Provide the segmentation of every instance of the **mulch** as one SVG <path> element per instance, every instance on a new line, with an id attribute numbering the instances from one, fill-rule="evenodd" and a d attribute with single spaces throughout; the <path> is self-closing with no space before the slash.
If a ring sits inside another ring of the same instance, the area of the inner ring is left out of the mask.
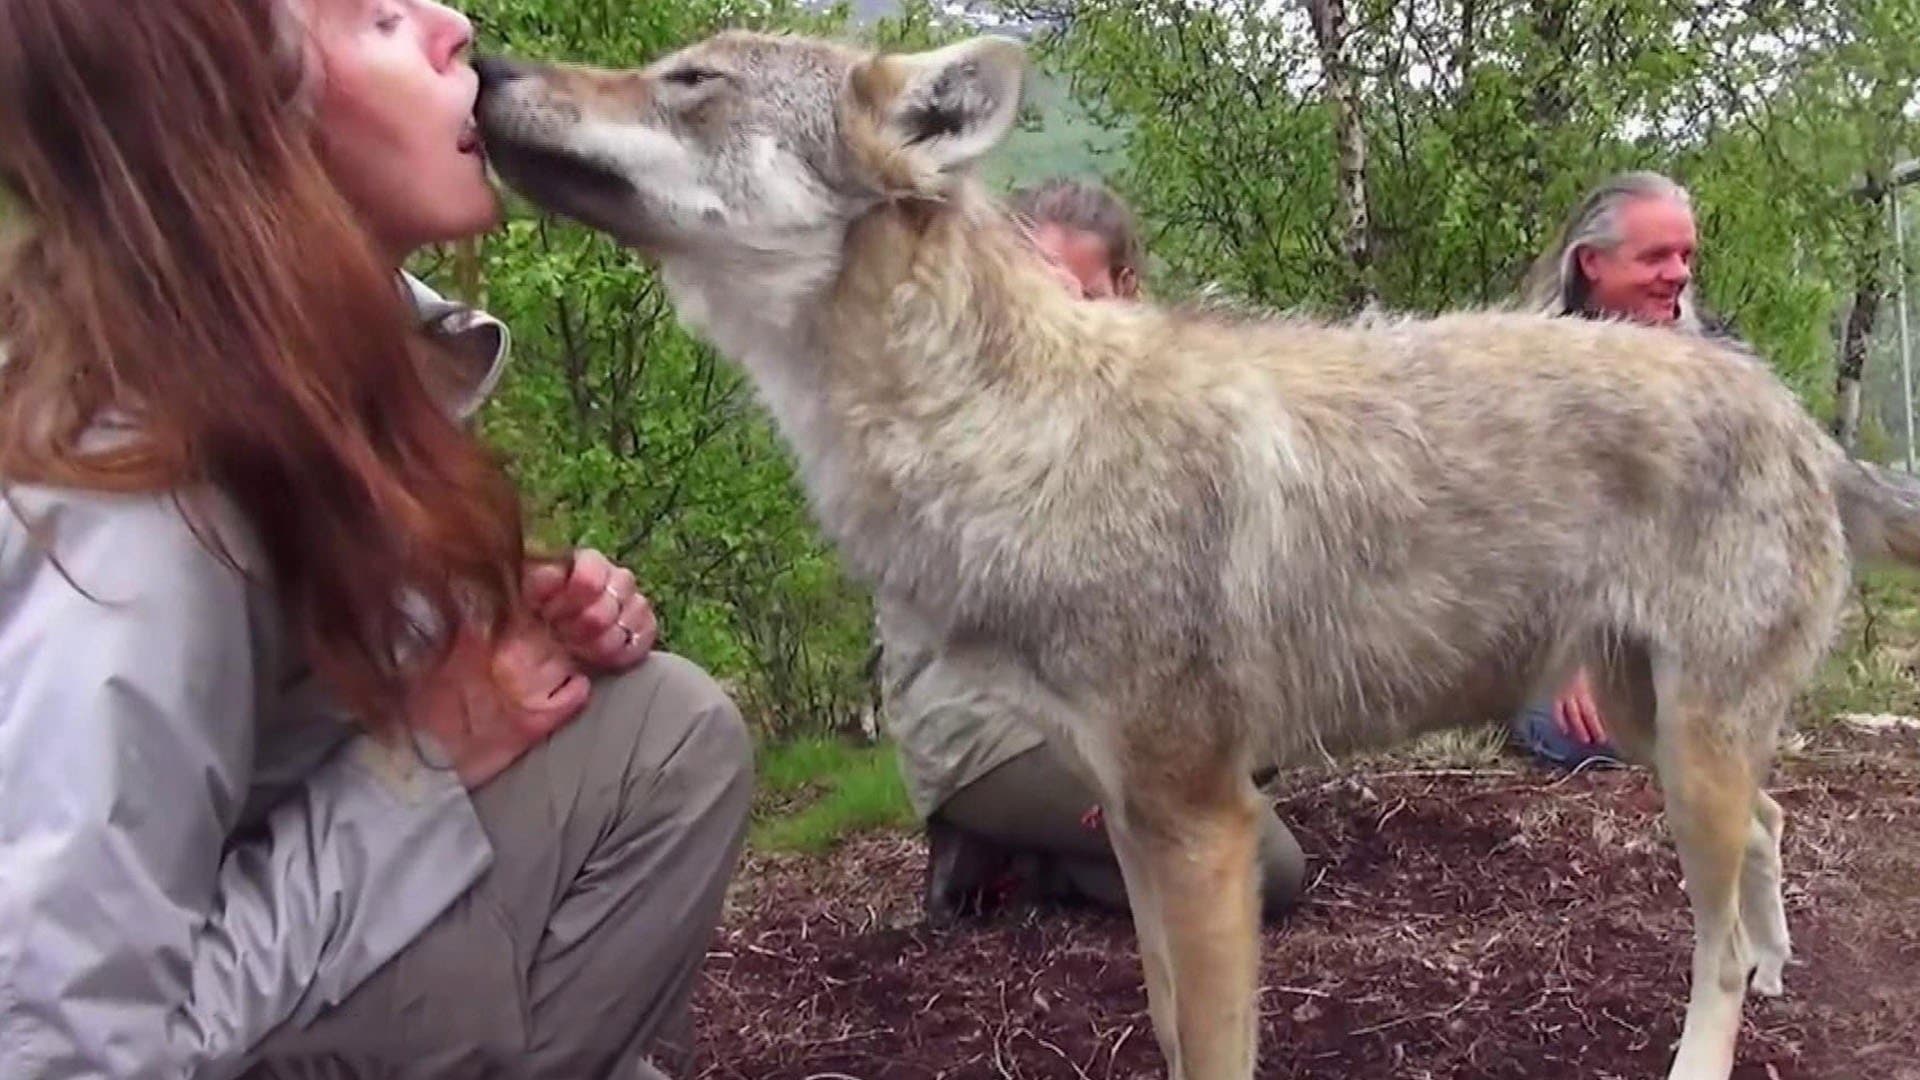
<path id="1" fill-rule="evenodd" d="M 1515 761 L 1510 769 L 1291 774 L 1279 806 L 1312 859 L 1312 884 L 1303 905 L 1264 932 L 1260 1077 L 1302 1080 L 1663 1077 L 1684 1010 L 1691 930 L 1676 857 L 1664 836 L 1658 792 L 1638 769 L 1555 776 Z M 1149 1024 L 1132 928 L 1127 920 L 1084 910 L 1013 909 L 939 933 L 923 926 L 918 905 L 925 850 L 914 836 L 872 835 L 850 840 L 827 858 L 749 856 L 696 995 L 697 1077 L 754 1080 L 913 1080 L 1034 1077 L 1098 1080 L 1166 1075 Z M 1920 734 L 1837 731 L 1785 759 L 1771 788 L 1787 811 L 1786 898 L 1796 948 L 1784 999 L 1748 998 L 1735 1076 L 1741 1080 L 1920 1080 Z"/>

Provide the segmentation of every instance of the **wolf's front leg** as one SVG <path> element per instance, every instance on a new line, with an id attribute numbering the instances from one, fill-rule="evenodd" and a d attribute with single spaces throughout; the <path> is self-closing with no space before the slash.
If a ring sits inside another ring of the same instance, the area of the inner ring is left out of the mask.
<path id="1" fill-rule="evenodd" d="M 1109 831 L 1123 871 L 1139 939 L 1154 1026 L 1174 1080 L 1249 1080 L 1253 1074 L 1257 1045 L 1257 989 L 1259 966 L 1257 863 L 1259 799 L 1242 774 L 1211 799 L 1174 798 L 1174 789 L 1207 786 L 1169 783 L 1159 790 L 1136 784 L 1120 804 L 1124 811 L 1109 815 Z"/>

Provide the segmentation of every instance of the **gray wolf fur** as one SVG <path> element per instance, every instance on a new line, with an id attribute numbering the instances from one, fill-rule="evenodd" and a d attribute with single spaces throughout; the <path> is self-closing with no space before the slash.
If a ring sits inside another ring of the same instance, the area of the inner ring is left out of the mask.
<path id="1" fill-rule="evenodd" d="M 1500 717 L 1585 662 L 1624 751 L 1657 770 L 1696 928 L 1689 1001 L 1671 1079 L 1722 1080 L 1730 1074 L 1744 992 L 1779 993 L 1791 948 L 1780 893 L 1780 808 L 1763 790 L 1784 716 L 1834 634 L 1855 555 L 1920 555 L 1920 507 L 1886 477 L 1848 461 L 1758 360 L 1722 343 L 1625 324 L 1486 312 L 1346 325 L 1069 301 L 969 171 L 1013 125 L 1026 65 L 1016 44 L 984 38 L 917 55 L 882 55 L 808 38 L 726 33 L 631 72 L 484 62 L 481 118 L 498 170 L 534 201 L 605 231 L 655 261 L 682 317 L 749 373 L 792 448 L 819 524 L 872 587 L 941 627 L 950 657 L 996 679 L 1016 672 L 1045 724 L 1103 794 L 1134 910 L 1154 1027 L 1175 1078 L 1249 1078 L 1256 1057 L 1255 767 L 1399 742 L 1427 731 Z"/>

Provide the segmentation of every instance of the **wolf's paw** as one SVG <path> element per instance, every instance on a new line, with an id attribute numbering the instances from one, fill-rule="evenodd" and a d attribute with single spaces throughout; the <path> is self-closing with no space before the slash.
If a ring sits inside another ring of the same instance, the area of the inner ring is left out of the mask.
<path id="1" fill-rule="evenodd" d="M 1778 997 L 1784 995 L 1783 974 L 1788 957 L 1785 951 L 1761 952 L 1756 959 L 1750 982 L 1750 988 L 1754 994 L 1765 997 Z"/>

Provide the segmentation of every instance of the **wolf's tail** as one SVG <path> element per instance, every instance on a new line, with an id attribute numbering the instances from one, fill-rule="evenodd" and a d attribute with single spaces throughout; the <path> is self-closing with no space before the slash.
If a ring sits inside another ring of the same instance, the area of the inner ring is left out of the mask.
<path id="1" fill-rule="evenodd" d="M 1849 546 L 1856 561 L 1895 561 L 1920 568 L 1920 479 L 1857 460 L 1841 458 L 1832 475 L 1832 486 Z"/>

